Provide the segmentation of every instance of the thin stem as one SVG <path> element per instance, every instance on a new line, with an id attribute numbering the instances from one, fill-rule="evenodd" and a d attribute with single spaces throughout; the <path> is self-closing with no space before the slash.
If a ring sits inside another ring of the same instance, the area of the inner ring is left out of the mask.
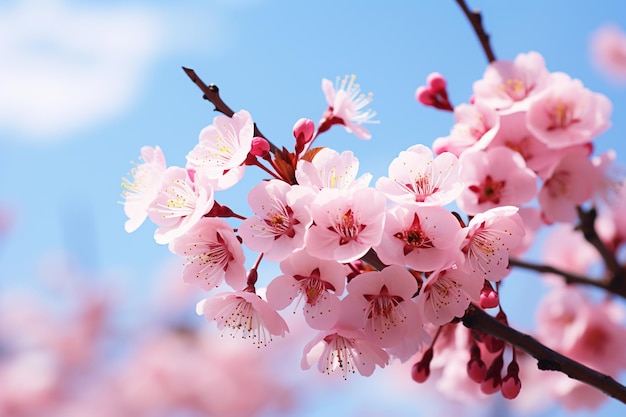
<path id="1" fill-rule="evenodd" d="M 545 346 L 529 335 L 520 332 L 502 323 L 471 303 L 462 320 L 466 327 L 486 333 L 499 338 L 518 348 L 534 357 L 538 361 L 537 365 L 539 370 L 548 370 L 559 371 L 567 375 L 571 378 L 587 384 L 626 404 L 626 388 L 611 377 L 596 371 L 557 352 Z"/>
<path id="2" fill-rule="evenodd" d="M 215 106 L 214 111 L 217 111 L 229 117 L 233 117 L 234 111 L 220 98 L 219 89 L 215 84 L 206 85 L 195 72 L 193 69 L 182 67 L 183 70 L 191 80 L 204 93 L 203 98 L 209 101 Z M 255 123 L 254 126 L 254 136 L 262 137 L 267 140 L 270 146 L 270 151 L 275 154 L 275 152 L 278 148 L 268 139 L 262 134 Z"/>
<path id="3" fill-rule="evenodd" d="M 542 273 L 551 273 L 563 277 L 567 284 L 575 284 L 592 286 L 598 288 L 611 292 L 624 298 L 626 298 L 626 288 L 621 288 L 610 284 L 610 280 L 604 279 L 595 279 L 585 276 L 572 273 L 547 265 L 539 264 L 518 259 L 510 258 L 509 263 L 510 266 L 518 267 Z"/>
<path id="4" fill-rule="evenodd" d="M 595 229 L 595 220 L 597 216 L 597 211 L 593 208 L 587 211 L 585 211 L 578 205 L 577 210 L 580 222 L 577 227 L 583 234 L 586 240 L 592 245 L 593 245 L 601 256 L 606 266 L 611 273 L 613 277 L 624 277 L 624 269 L 619 264 L 613 252 L 607 248 L 598 235 Z"/>
<path id="5" fill-rule="evenodd" d="M 281 180 L 283 178 L 281 178 L 275 173 L 270 170 L 265 166 L 257 160 L 256 159 L 254 165 L 258 167 L 274 178 L 277 179 Z"/>
<path id="6" fill-rule="evenodd" d="M 486 33 L 482 24 L 482 17 L 480 11 L 471 11 L 467 5 L 464 0 L 456 0 L 457 3 L 461 8 L 468 19 L 474 30 L 484 51 L 484 52 L 489 63 L 495 62 L 496 58 L 489 41 L 489 35 Z"/>

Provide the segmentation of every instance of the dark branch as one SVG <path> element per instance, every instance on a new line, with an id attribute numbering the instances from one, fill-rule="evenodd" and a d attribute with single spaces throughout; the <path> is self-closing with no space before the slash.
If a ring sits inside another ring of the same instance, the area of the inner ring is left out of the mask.
<path id="1" fill-rule="evenodd" d="M 215 106 L 214 111 L 220 112 L 229 117 L 233 116 L 234 112 L 229 106 L 224 103 L 219 94 L 219 89 L 216 85 L 212 84 L 208 86 L 199 78 L 193 69 L 182 67 L 184 71 L 188 76 L 200 89 L 204 94 L 202 98 L 209 101 Z"/>
<path id="2" fill-rule="evenodd" d="M 614 254 L 602 241 L 598 235 L 595 228 L 595 220 L 597 216 L 597 211 L 593 208 L 585 212 L 581 207 L 577 207 L 578 216 L 580 221 L 579 225 L 577 227 L 583 234 L 584 238 L 592 245 L 593 245 L 601 256 L 608 270 L 611 274 L 611 280 L 617 280 L 624 281 L 625 277 L 624 268 L 621 267 Z"/>
<path id="3" fill-rule="evenodd" d="M 529 335 L 520 332 L 502 323 L 472 304 L 468 309 L 462 320 L 465 326 L 494 336 L 503 340 L 531 355 L 538 361 L 537 367 L 541 370 L 550 370 L 559 371 L 567 375 L 571 378 L 587 384 L 626 404 L 626 388 L 611 377 L 596 371 L 557 352 L 545 346 Z"/>
<path id="4" fill-rule="evenodd" d="M 489 35 L 486 33 L 482 24 L 482 17 L 480 11 L 471 11 L 468 7 L 464 0 L 456 0 L 458 4 L 461 8 L 471 24 L 474 30 L 485 53 L 487 59 L 489 63 L 494 62 L 496 59 L 495 55 L 491 47 L 489 39 Z"/>
<path id="5" fill-rule="evenodd" d="M 509 261 L 509 266 L 518 267 L 542 273 L 551 273 L 562 277 L 568 285 L 574 284 L 591 286 L 611 292 L 626 299 L 626 288 L 616 286 L 611 284 L 610 280 L 604 279 L 596 279 L 589 277 L 568 272 L 548 265 L 538 264 L 518 259 L 510 258 Z"/>

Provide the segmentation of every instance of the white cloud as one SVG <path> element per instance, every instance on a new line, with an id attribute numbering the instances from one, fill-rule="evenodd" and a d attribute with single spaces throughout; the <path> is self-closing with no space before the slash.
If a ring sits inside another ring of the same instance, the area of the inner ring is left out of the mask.
<path id="1" fill-rule="evenodd" d="M 59 0 L 22 0 L 0 8 L 0 129 L 36 139 L 58 138 L 99 122 L 107 120 L 125 110 L 136 94 L 141 84 L 141 78 L 159 53 L 160 43 L 166 30 L 157 12 L 145 7 L 121 6 L 83 7 L 67 4 Z"/>

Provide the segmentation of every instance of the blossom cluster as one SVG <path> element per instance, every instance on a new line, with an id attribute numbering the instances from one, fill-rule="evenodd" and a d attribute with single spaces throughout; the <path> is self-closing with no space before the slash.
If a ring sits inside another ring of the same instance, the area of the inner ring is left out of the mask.
<path id="1" fill-rule="evenodd" d="M 434 72 L 416 92 L 416 99 L 425 105 L 454 112 L 455 123 L 449 136 L 436 139 L 432 148 L 418 143 L 401 152 L 389 164 L 388 175 L 373 181 L 372 174 L 359 174 L 359 159 L 351 152 L 311 146 L 318 136 L 338 124 L 361 139 L 371 139 L 365 124 L 376 123 L 376 115 L 369 107 L 373 97 L 362 93 L 353 76 L 321 83 L 328 105 L 317 125 L 310 119 L 299 119 L 293 127 L 294 149 L 279 148 L 257 133 L 251 114 L 244 110 L 215 117 L 212 124 L 201 130 L 197 144 L 187 153 L 185 167 L 167 165 L 161 148 L 147 146 L 141 149 L 142 160 L 123 182 L 127 232 L 135 231 L 148 217 L 157 227 L 153 239 L 184 259 L 183 280 L 212 293 L 197 305 L 197 312 L 229 334 L 250 338 L 260 346 L 290 331 L 279 311 L 292 307 L 317 334 L 304 348 L 301 364 L 305 370 L 316 364 L 320 372 L 369 375 L 395 358 L 406 361 L 418 354 L 423 358 L 414 365 L 414 380 L 428 378 L 435 341 L 447 339 L 440 334 L 464 316 L 470 304 L 483 309 L 499 308 L 498 320 L 507 322 L 498 297 L 498 283 L 510 274 L 510 256 L 524 253 L 538 227 L 558 222 L 573 223 L 582 204 L 626 200 L 610 196 L 617 184 L 610 176 L 611 154 L 594 157 L 592 141 L 610 126 L 611 102 L 603 95 L 589 90 L 565 73 L 548 71 L 541 55 L 533 51 L 509 61 L 494 61 L 475 84 L 470 103 L 451 106 L 443 76 Z M 467 373 L 488 394 L 499 390 L 507 398 L 518 396 L 520 383 L 515 353 L 503 377 L 504 342 L 474 332 L 465 350 L 470 353 Z M 247 167 L 257 167 L 268 176 L 248 191 L 249 214 L 243 215 L 217 200 L 219 193 L 239 183 Z M 278 262 L 281 273 L 274 277 L 259 277 L 258 268 L 262 261 Z M 228 291 L 213 294 L 214 289 L 227 285 Z M 613 242 L 617 236 L 626 236 L 624 230 L 614 231 Z M 449 208 L 455 204 L 467 218 Z M 251 263 L 246 253 L 258 253 Z"/>

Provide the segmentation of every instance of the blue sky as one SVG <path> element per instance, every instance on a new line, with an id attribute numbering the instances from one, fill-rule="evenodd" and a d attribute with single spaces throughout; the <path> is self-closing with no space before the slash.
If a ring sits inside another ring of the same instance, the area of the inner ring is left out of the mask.
<path id="1" fill-rule="evenodd" d="M 452 115 L 421 107 L 412 94 L 431 71 L 446 75 L 453 104 L 468 102 L 473 82 L 482 76 L 486 62 L 472 29 L 453 0 L 374 2 L 235 0 L 130 1 L 4 0 L 0 4 L 0 206 L 13 220 L 7 235 L 0 238 L 0 290 L 17 286 L 37 287 L 42 258 L 69 252 L 88 272 L 104 273 L 140 300 L 153 288 L 153 281 L 169 252 L 152 241 L 153 228 L 148 223 L 132 235 L 125 233 L 120 184 L 143 145 L 161 145 L 169 165 L 184 165 L 184 155 L 196 144 L 198 133 L 216 114 L 181 70 L 181 66 L 192 67 L 205 82 L 219 85 L 224 99 L 234 110 L 248 109 L 265 135 L 278 145 L 292 145 L 291 127 L 300 116 L 318 120 L 325 108 L 320 79 L 355 74 L 364 91 L 372 91 L 380 125 L 371 125 L 372 141 L 361 141 L 337 128 L 319 138 L 319 144 L 341 150 L 352 149 L 361 161 L 361 172 L 370 172 L 376 177 L 386 174 L 388 163 L 402 150 L 415 143 L 430 145 L 435 138 L 449 134 Z M 485 24 L 498 59 L 512 59 L 519 53 L 534 50 L 543 54 L 549 70 L 567 72 L 593 90 L 607 94 L 613 101 L 613 127 L 596 141 L 598 150 L 614 148 L 624 155 L 626 132 L 626 88 L 611 83 L 596 70 L 588 57 L 589 35 L 603 24 L 614 23 L 626 30 L 626 15 L 621 1 L 586 2 L 554 1 L 495 2 L 474 0 L 469 6 L 483 9 Z M 263 177 L 251 169 L 243 185 L 218 199 L 245 211 L 245 189 Z M 600 415 L 614 415 L 619 408 L 609 402 Z M 520 317 L 519 322 L 529 326 L 528 317 Z M 381 389 L 366 383 L 367 389 Z"/>

